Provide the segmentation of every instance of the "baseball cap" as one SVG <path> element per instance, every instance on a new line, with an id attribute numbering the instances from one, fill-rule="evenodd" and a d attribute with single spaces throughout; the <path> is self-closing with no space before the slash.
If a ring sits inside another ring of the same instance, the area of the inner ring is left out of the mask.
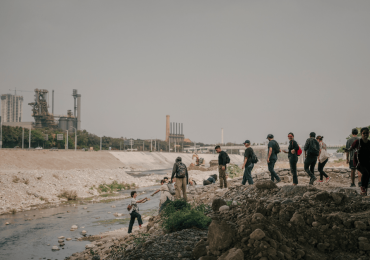
<path id="1" fill-rule="evenodd" d="M 251 143 L 249 142 L 251 141 L 247 140 L 242 144 Z"/>
<path id="2" fill-rule="evenodd" d="M 267 139 L 269 138 L 273 138 L 275 137 L 271 134 L 268 134 Z"/>

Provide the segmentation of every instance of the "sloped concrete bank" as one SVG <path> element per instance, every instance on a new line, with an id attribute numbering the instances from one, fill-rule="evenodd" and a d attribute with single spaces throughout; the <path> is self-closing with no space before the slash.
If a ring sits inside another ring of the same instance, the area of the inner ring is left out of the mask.
<path id="1" fill-rule="evenodd" d="M 91 243 L 88 250 L 73 255 L 68 259 L 175 259 L 228 260 L 258 259 L 262 260 L 289 259 L 305 259 L 309 260 L 320 259 L 328 260 L 333 259 L 370 259 L 370 196 L 363 197 L 358 194 L 359 188 L 349 188 L 348 170 L 340 169 L 330 169 L 328 173 L 332 180 L 328 183 L 308 185 L 309 178 L 304 176 L 299 177 L 300 186 L 293 186 L 289 178 L 288 169 L 281 169 L 279 173 L 283 177 L 283 182 L 276 184 L 267 179 L 264 172 L 256 176 L 257 181 L 255 185 L 241 185 L 241 177 L 230 180 L 228 189 L 219 189 L 218 184 L 192 188 L 189 192 L 188 198 L 191 203 L 211 205 L 213 210 L 209 215 L 213 220 L 208 230 L 185 230 L 167 234 L 160 227 L 160 217 L 152 217 L 145 229 L 135 231 L 133 236 L 123 235 L 114 237 L 102 234 L 103 239 Z"/>

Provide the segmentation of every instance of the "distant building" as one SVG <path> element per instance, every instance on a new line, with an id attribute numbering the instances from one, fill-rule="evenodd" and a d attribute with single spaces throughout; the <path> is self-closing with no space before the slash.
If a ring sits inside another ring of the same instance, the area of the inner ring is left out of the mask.
<path id="1" fill-rule="evenodd" d="M 9 94 L 4 94 L 2 95 L 1 96 L 1 112 L 2 122 L 6 123 L 9 122 L 22 122 L 23 96 L 17 96 Z"/>

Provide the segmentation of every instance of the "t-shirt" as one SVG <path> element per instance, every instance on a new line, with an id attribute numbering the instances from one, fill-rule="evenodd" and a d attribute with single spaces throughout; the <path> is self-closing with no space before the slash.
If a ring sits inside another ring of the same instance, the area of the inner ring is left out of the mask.
<path id="1" fill-rule="evenodd" d="M 349 149 L 351 147 L 354 142 L 355 141 L 359 139 L 358 137 L 351 137 L 351 138 L 347 140 L 346 144 L 346 148 Z M 351 161 L 353 160 L 354 152 L 355 151 L 350 151 L 350 152 L 349 156 L 350 154 L 349 160 Z"/>
<path id="2" fill-rule="evenodd" d="M 295 157 L 299 156 L 297 154 L 297 153 L 299 149 L 298 143 L 294 140 L 290 141 L 289 140 L 288 153 L 288 158 Z M 293 155 L 291 152 L 294 148 L 295 152 Z"/>
<path id="3" fill-rule="evenodd" d="M 130 204 L 132 207 L 129 213 L 132 213 L 134 211 L 139 211 L 139 209 L 137 205 L 137 200 L 134 198 L 132 198 Z"/>
<path id="4" fill-rule="evenodd" d="M 270 148 L 272 148 L 272 152 L 269 160 L 272 161 L 276 161 L 277 159 L 277 154 L 276 154 L 274 149 L 276 145 L 276 141 L 272 140 L 271 141 L 270 140 L 268 144 L 267 159 L 268 157 L 268 156 Z"/>
<path id="5" fill-rule="evenodd" d="M 370 164 L 370 140 L 366 143 L 361 139 L 357 140 L 352 144 L 352 149 L 354 149 L 358 147 L 358 142 L 360 142 L 361 147 L 359 153 L 358 158 L 359 156 L 360 165 L 365 166 L 369 166 Z M 353 164 L 357 165 L 357 158 L 355 158 L 355 163 Z"/>
<path id="6" fill-rule="evenodd" d="M 245 167 L 249 166 L 251 163 L 252 165 L 251 158 L 253 154 L 253 149 L 250 147 L 249 147 L 245 150 L 244 157 L 248 159 L 246 164 Z"/>
<path id="7" fill-rule="evenodd" d="M 166 199 L 173 200 L 173 196 L 170 194 L 168 186 L 165 184 L 163 185 L 162 185 L 160 189 L 161 193 L 160 199 L 160 203 L 159 207 L 162 207 L 160 206 L 168 200 Z"/>

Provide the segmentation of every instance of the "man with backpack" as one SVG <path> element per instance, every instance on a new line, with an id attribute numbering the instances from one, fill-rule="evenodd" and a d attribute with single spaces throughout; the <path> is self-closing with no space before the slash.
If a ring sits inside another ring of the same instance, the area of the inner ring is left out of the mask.
<path id="1" fill-rule="evenodd" d="M 223 188 L 227 188 L 226 168 L 226 166 L 229 162 L 230 164 L 230 158 L 226 152 L 222 151 L 220 146 L 217 145 L 215 148 L 216 152 L 219 153 L 218 160 L 219 166 L 218 168 L 219 172 L 220 186 L 221 190 Z"/>
<path id="2" fill-rule="evenodd" d="M 253 179 L 251 173 L 253 169 L 255 163 L 259 162 L 253 150 L 251 147 L 249 139 L 244 142 L 244 144 L 246 148 L 244 155 L 244 162 L 242 168 L 243 169 L 245 169 L 243 177 L 242 184 L 245 185 L 248 180 L 249 185 L 252 185 L 253 183 Z"/>
<path id="3" fill-rule="evenodd" d="M 271 174 L 271 181 L 275 182 L 274 181 L 276 178 L 276 183 L 278 183 L 282 180 L 280 178 L 274 170 L 274 167 L 277 160 L 277 154 L 281 152 L 281 150 L 279 144 L 274 140 L 274 136 L 271 134 L 270 133 L 267 137 L 268 141 L 269 139 L 268 148 L 268 152 L 267 159 L 268 169 Z"/>
<path id="4" fill-rule="evenodd" d="M 186 202 L 187 198 L 186 191 L 186 187 L 188 183 L 189 178 L 188 177 L 188 171 L 186 165 L 182 163 L 182 158 L 177 156 L 176 160 L 175 165 L 174 163 L 171 179 L 171 183 L 174 177 L 175 178 L 176 178 L 175 184 L 175 188 L 176 192 L 175 196 L 176 200 L 181 198 L 181 189 L 183 194 L 183 198 Z"/>
<path id="5" fill-rule="evenodd" d="M 304 147 L 305 155 L 306 158 L 304 164 L 304 169 L 310 177 L 310 181 L 309 184 L 313 186 L 314 181 L 317 179 L 314 174 L 314 170 L 320 151 L 320 146 L 319 142 L 315 139 L 316 135 L 313 131 L 310 134 L 310 138 L 307 139 Z"/>

